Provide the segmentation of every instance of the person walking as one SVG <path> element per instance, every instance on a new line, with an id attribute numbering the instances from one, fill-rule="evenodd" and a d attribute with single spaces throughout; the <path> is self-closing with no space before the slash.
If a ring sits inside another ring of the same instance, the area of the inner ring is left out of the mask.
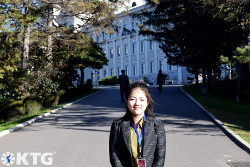
<path id="1" fill-rule="evenodd" d="M 159 69 L 159 72 L 157 76 L 157 83 L 159 87 L 159 91 L 161 94 L 162 90 L 162 86 L 164 83 L 164 79 L 165 79 L 163 74 L 161 69 L 160 71 Z"/>
<path id="2" fill-rule="evenodd" d="M 151 95 L 151 92 L 148 86 L 142 82 L 138 81 L 131 84 L 128 89 L 128 96 L 126 96 L 126 112 L 124 116 L 120 118 L 113 121 L 110 132 L 109 143 L 109 148 L 110 162 L 112 167 L 153 167 L 151 166 L 163 167 L 165 160 L 166 144 L 166 140 L 164 126 L 160 120 L 156 119 L 153 112 L 153 106 L 154 102 Z"/>
<path id="3" fill-rule="evenodd" d="M 125 74 L 125 70 L 121 70 L 122 75 L 119 76 L 120 93 L 121 97 L 121 101 L 124 102 L 124 97 L 126 94 L 127 87 L 129 86 L 129 79 L 127 75 Z"/>

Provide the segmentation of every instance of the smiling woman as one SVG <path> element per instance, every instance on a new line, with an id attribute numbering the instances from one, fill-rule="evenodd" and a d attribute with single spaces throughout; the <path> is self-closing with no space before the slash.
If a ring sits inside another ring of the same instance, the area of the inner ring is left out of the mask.
<path id="1" fill-rule="evenodd" d="M 146 96 L 144 92 L 139 88 L 135 88 L 131 93 L 126 102 L 128 108 L 131 113 L 135 124 L 138 126 L 139 122 L 144 115 L 144 111 L 145 111 L 148 105 L 147 97 Z"/>
<path id="2" fill-rule="evenodd" d="M 154 102 L 151 96 L 151 92 L 147 85 L 141 82 L 134 82 L 129 86 L 126 97 L 126 111 L 125 115 L 121 118 L 114 120 L 111 127 L 109 144 L 110 162 L 113 167 L 149 167 L 154 166 L 163 167 L 165 160 L 166 143 L 165 132 L 164 127 L 160 120 L 155 118 L 153 112 L 153 106 Z"/>

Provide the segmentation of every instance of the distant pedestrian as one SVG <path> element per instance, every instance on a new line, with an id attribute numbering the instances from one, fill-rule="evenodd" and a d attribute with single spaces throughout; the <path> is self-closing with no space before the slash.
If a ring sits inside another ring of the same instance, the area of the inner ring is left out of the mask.
<path id="1" fill-rule="evenodd" d="M 164 83 L 165 78 L 162 72 L 162 70 L 159 70 L 159 72 L 157 76 L 157 83 L 159 87 L 159 92 L 162 92 L 162 86 Z"/>
<path id="2" fill-rule="evenodd" d="M 138 81 L 131 84 L 128 89 L 128 96 L 126 96 L 126 111 L 125 115 L 121 118 L 114 120 L 111 127 L 109 142 L 109 146 L 110 162 L 112 167 L 163 167 L 165 160 L 166 144 L 166 140 L 164 126 L 161 121 L 155 118 L 153 111 L 153 106 L 154 102 L 151 95 L 151 92 L 147 85 L 142 82 Z"/>
<path id="3" fill-rule="evenodd" d="M 121 95 L 121 101 L 124 102 L 124 98 L 126 94 L 126 91 L 129 85 L 129 79 L 127 75 L 125 74 L 125 70 L 121 70 L 122 75 L 119 76 L 120 93 Z"/>

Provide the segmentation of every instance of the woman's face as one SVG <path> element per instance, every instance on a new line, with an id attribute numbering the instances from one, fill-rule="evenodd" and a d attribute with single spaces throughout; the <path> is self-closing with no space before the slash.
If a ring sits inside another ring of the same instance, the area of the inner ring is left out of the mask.
<path id="1" fill-rule="evenodd" d="M 133 89 L 129 97 L 128 96 L 127 106 L 130 111 L 133 117 L 134 116 L 139 116 L 143 115 L 148 105 L 148 103 L 146 95 L 140 88 L 137 88 Z"/>

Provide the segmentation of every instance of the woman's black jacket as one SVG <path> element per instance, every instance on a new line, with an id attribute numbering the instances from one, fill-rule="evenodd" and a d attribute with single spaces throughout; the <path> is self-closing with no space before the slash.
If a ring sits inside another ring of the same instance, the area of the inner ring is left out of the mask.
<path id="1" fill-rule="evenodd" d="M 153 117 L 146 117 L 146 119 L 144 122 L 143 142 L 142 143 L 143 147 L 142 154 L 145 159 L 146 157 L 146 167 L 163 167 L 165 160 L 166 144 L 166 140 L 164 126 L 161 121 Z M 113 121 L 111 128 L 110 134 L 109 145 L 110 162 L 113 167 L 132 167 L 132 158 L 130 138 L 131 129 L 130 120 L 117 119 Z"/>

